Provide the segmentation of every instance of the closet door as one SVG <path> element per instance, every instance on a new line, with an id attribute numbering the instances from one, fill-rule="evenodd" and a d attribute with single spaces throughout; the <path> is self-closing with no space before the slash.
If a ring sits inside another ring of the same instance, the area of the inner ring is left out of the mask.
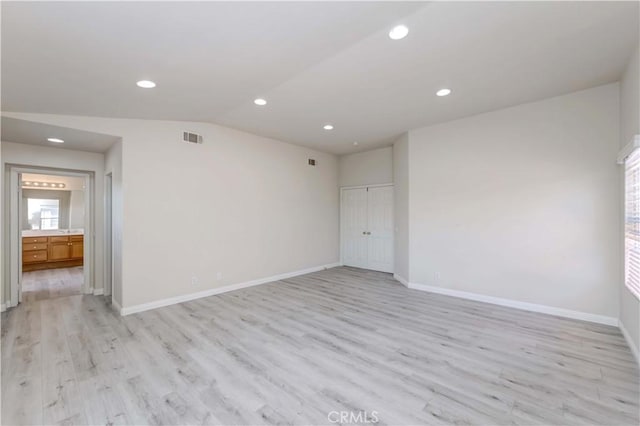
<path id="1" fill-rule="evenodd" d="M 372 187 L 368 188 L 368 202 L 367 204 L 368 216 L 367 220 L 368 224 L 367 234 L 368 240 L 368 269 L 392 273 L 394 270 L 394 220 L 393 215 L 394 211 L 393 192 L 393 186 L 386 186 L 382 187 Z"/>
<path id="2" fill-rule="evenodd" d="M 366 188 L 359 188 L 355 189 L 346 189 L 342 191 L 341 210 L 341 229 L 342 251 L 342 260 L 345 265 L 363 268 L 368 268 L 368 255 L 367 214 L 367 192 Z"/>

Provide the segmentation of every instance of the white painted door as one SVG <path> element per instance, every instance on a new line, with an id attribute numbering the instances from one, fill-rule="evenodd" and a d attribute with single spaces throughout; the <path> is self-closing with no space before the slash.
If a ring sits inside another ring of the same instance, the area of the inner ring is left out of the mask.
<path id="1" fill-rule="evenodd" d="M 342 190 L 341 209 L 341 223 L 342 261 L 344 265 L 386 272 L 393 272 L 393 238 L 394 234 L 393 209 L 393 186 L 388 186 L 377 187 L 346 189 Z"/>
<path id="2" fill-rule="evenodd" d="M 394 225 L 393 216 L 393 186 L 385 186 L 383 187 L 372 187 L 368 188 L 368 228 L 367 232 L 368 242 L 368 268 L 374 270 L 386 272 L 393 272 L 394 253 L 393 248 Z"/>
<path id="3" fill-rule="evenodd" d="M 367 193 L 366 188 L 342 190 L 341 211 L 342 255 L 344 264 L 347 265 L 362 268 L 367 268 L 368 248 L 367 244 L 368 240 L 367 229 Z"/>

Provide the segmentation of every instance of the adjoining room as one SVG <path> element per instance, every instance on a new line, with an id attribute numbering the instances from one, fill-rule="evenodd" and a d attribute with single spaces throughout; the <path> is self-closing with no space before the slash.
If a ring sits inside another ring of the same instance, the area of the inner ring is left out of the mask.
<path id="1" fill-rule="evenodd" d="M 21 177 L 22 211 L 21 218 L 22 228 L 22 290 L 23 300 L 32 297 L 38 299 L 82 294 L 82 287 L 84 283 L 83 266 L 84 248 L 85 204 L 85 179 L 78 177 L 23 173 Z"/>
<path id="2" fill-rule="evenodd" d="M 640 2 L 551 2 L 33 2 L 3 1 L 0 5 L 2 98 L 0 156 L 1 424 L 14 425 L 378 425 L 640 425 Z"/>

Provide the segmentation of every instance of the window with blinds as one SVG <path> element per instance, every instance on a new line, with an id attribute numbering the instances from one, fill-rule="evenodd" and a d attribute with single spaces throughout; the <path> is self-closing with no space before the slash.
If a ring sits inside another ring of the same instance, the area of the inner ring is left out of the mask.
<path id="1" fill-rule="evenodd" d="M 636 149 L 625 161 L 625 283 L 627 287 L 636 297 L 640 299 L 640 149 Z"/>

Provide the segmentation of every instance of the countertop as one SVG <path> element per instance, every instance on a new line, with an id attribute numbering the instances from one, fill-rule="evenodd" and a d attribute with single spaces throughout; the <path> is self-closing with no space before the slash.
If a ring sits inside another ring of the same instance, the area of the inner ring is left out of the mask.
<path id="1" fill-rule="evenodd" d="M 84 235 L 84 229 L 69 229 L 67 230 L 22 230 L 22 237 L 34 237 L 53 236 L 57 236 L 80 235 Z"/>

